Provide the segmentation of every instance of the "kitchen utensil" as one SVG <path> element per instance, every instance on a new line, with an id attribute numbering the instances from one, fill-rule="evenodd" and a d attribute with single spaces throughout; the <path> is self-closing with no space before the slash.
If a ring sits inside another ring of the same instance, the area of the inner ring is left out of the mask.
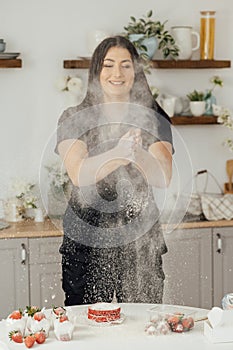
<path id="1" fill-rule="evenodd" d="M 226 163 L 226 170 L 228 177 L 228 190 L 231 191 L 233 190 L 232 180 L 233 176 L 233 159 L 231 160 L 227 160 Z"/>

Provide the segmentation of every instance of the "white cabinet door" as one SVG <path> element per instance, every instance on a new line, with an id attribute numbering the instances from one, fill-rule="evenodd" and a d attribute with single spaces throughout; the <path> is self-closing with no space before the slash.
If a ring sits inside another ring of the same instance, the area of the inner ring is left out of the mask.
<path id="1" fill-rule="evenodd" d="M 205 308 L 210 308 L 212 304 L 212 234 L 211 229 L 194 229 L 174 230 L 173 232 L 165 234 L 165 238 L 168 248 L 168 252 L 163 257 L 165 277 L 165 286 L 163 302 L 167 304 L 174 304 L 191 306 Z"/>
<path id="2" fill-rule="evenodd" d="M 221 301 L 224 295 L 228 293 L 233 293 L 233 227 L 221 227 L 213 229 L 213 246 L 214 284 L 214 306 L 218 306 L 221 307 Z"/>
<path id="3" fill-rule="evenodd" d="M 0 298 L 1 302 L 0 311 L 0 319 L 4 318 L 11 312 L 16 309 L 21 308 L 25 308 L 29 301 L 29 290 L 28 267 L 27 251 L 28 239 L 15 239 L 0 239 L 0 279 L 1 283 L 0 292 Z"/>
<path id="4" fill-rule="evenodd" d="M 47 238 L 41 238 L 29 239 L 30 257 L 30 288 L 31 304 L 36 305 L 40 307 L 44 307 L 49 308 L 53 305 L 64 305 L 64 294 L 62 290 L 61 256 L 58 251 L 61 244 L 62 238 L 60 237 L 49 237 Z"/>

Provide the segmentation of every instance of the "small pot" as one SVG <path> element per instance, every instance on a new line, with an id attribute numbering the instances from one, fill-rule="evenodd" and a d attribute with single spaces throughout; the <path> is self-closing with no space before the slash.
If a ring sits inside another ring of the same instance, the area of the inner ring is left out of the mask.
<path id="1" fill-rule="evenodd" d="M 146 52 L 137 48 L 139 55 L 143 53 L 145 53 L 148 55 L 149 59 L 152 59 L 158 47 L 158 41 L 156 37 L 150 37 L 148 38 L 144 38 L 141 43 L 143 45 L 147 48 L 147 50 Z M 140 39 L 144 37 L 144 34 L 130 34 L 129 36 L 129 40 L 133 43 Z"/>
<path id="2" fill-rule="evenodd" d="M 205 112 L 206 105 L 205 101 L 190 101 L 190 109 L 193 116 L 200 116 L 204 114 Z"/>

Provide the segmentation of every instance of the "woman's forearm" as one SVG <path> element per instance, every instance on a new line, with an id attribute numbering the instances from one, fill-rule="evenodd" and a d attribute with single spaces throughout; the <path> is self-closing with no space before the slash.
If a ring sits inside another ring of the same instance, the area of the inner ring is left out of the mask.
<path id="1" fill-rule="evenodd" d="M 168 186 L 170 182 L 171 176 L 171 164 L 170 157 L 163 156 L 157 157 L 150 152 L 140 147 L 138 147 L 135 152 L 135 164 L 138 168 L 144 175 L 150 185 L 157 187 L 163 188 Z"/>
<path id="2" fill-rule="evenodd" d="M 96 156 L 86 158 L 81 162 L 78 170 L 77 179 L 77 184 L 79 187 L 83 186 L 87 186 L 98 182 L 107 176 L 121 166 L 129 163 L 129 160 L 124 159 L 120 157 L 118 152 L 116 148 L 115 148 Z"/>

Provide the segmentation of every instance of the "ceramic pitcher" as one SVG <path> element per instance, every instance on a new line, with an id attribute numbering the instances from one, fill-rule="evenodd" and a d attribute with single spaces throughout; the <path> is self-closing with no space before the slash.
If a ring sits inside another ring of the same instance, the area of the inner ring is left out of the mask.
<path id="1" fill-rule="evenodd" d="M 178 59 L 184 60 L 187 59 L 191 59 L 193 51 L 197 50 L 200 46 L 200 36 L 198 32 L 194 31 L 192 27 L 190 26 L 173 26 L 172 28 L 171 26 L 172 34 L 173 36 L 179 49 L 179 55 Z M 196 45 L 194 47 L 193 44 L 193 37 L 195 37 L 196 41 Z"/>

